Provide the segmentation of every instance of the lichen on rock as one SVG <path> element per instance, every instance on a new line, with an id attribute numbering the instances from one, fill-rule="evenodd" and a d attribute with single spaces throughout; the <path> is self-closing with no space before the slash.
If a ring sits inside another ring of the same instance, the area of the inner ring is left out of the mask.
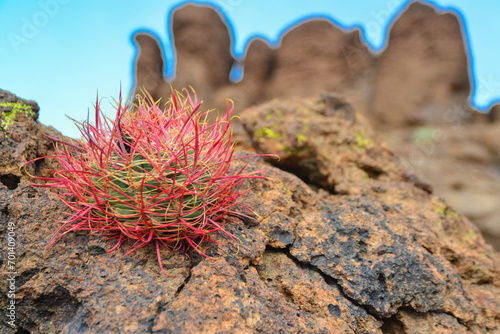
<path id="1" fill-rule="evenodd" d="M 0 110 L 2 113 L 2 119 L 0 122 L 0 124 L 5 132 L 9 126 L 14 123 L 16 117 L 18 113 L 23 113 L 28 116 L 34 116 L 34 113 L 30 105 L 25 105 L 19 102 L 10 102 L 8 103 L 0 103 Z"/>

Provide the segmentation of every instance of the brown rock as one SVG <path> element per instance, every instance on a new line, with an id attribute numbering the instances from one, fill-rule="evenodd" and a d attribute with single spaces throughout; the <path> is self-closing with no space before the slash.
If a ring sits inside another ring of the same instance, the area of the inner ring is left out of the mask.
<path id="1" fill-rule="evenodd" d="M 482 257 L 481 253 L 473 254 L 469 247 L 480 239 L 477 228 L 441 200 L 429 194 L 429 187 L 401 168 L 396 158 L 373 137 L 358 115 L 356 123 L 327 109 L 324 96 L 317 100 L 292 103 L 277 101 L 249 110 L 242 115 L 247 130 L 254 140 L 258 152 L 266 151 L 280 154 L 282 159 L 274 164 L 298 175 L 335 195 L 322 192 L 325 199 L 334 203 L 310 215 L 302 214 L 293 229 L 295 238 L 290 247 L 290 254 L 301 263 L 309 263 L 331 277 L 337 278 L 346 295 L 371 307 L 378 316 L 387 317 L 393 315 L 392 307 L 410 306 L 413 312 L 427 312 L 431 309 L 453 309 L 463 317 L 453 322 L 457 330 L 465 331 L 464 322 L 472 330 L 480 331 L 477 327 L 477 318 L 468 316 L 484 301 L 479 292 L 476 301 L 467 302 L 453 286 L 458 283 L 456 274 L 468 282 L 467 295 L 487 280 L 497 287 L 499 275 L 496 269 L 479 270 L 475 262 Z M 438 326 L 440 316 L 429 315 L 429 326 Z M 490 316 L 485 322 L 493 323 L 497 320 Z M 290 194 L 296 194 L 296 189 L 290 189 Z M 371 260 L 367 258 L 370 253 L 375 257 Z M 410 234 L 415 244 L 407 239 Z M 461 308 L 466 304 L 469 312 Z M 334 208 L 329 215 L 327 208 Z M 363 136 L 355 136 L 363 131 Z M 279 231 L 287 231 L 282 226 Z M 411 275 L 415 280 L 407 280 Z M 385 290 L 390 286 L 390 294 Z M 314 236 L 321 236 L 320 241 Z"/>
<path id="2" fill-rule="evenodd" d="M 461 108 L 470 113 L 468 106 L 468 97 L 470 93 L 470 84 L 468 72 L 469 65 L 459 16 L 449 13 L 439 15 L 433 7 L 417 2 L 410 5 L 408 9 L 396 20 L 390 31 L 387 47 L 377 59 L 374 76 L 372 109 L 368 110 L 370 117 L 379 125 L 386 125 L 391 127 L 415 124 L 438 124 L 447 122 L 446 113 L 453 108 Z"/>
<path id="3" fill-rule="evenodd" d="M 59 138 L 63 138 L 55 129 L 43 125 L 37 122 L 40 108 L 36 102 L 22 99 L 7 91 L 0 90 L 0 182 L 12 190 L 16 188 L 21 180 L 23 174 L 20 169 L 20 166 L 29 161 L 37 158 L 53 154 L 53 142 L 41 134 L 44 133 Z M 25 171 L 31 175 L 44 176 L 50 175 L 45 169 L 54 167 L 53 163 L 49 160 L 45 161 L 41 160 L 26 166 Z"/>
<path id="4" fill-rule="evenodd" d="M 357 91 L 351 98 L 356 98 L 363 94 L 366 87 L 365 83 L 370 70 L 372 58 L 367 47 L 362 44 L 358 30 L 348 33 L 333 25 L 330 21 L 316 20 L 303 23 L 287 32 L 283 37 L 280 48 L 276 52 L 273 74 L 269 79 L 266 91 L 266 99 L 292 97 L 296 98 L 313 97 L 323 90 L 330 91 L 341 91 L 348 96 L 352 89 Z"/>
<path id="5" fill-rule="evenodd" d="M 402 310 L 396 318 L 400 322 L 401 326 L 399 327 L 402 331 L 401 332 L 412 334 L 429 333 L 447 333 L 451 334 L 460 333 L 470 333 L 467 329 L 458 322 L 456 318 L 444 313 L 439 313 L 435 314 L 431 313 L 421 314 L 405 310 Z"/>
<path id="6" fill-rule="evenodd" d="M 14 191 L 0 184 L 0 238 L 4 240 L 8 221 L 16 225 L 16 308 L 18 331 L 80 333 L 118 332 L 123 333 L 280 333 L 383 333 L 402 329 L 411 333 L 424 329 L 441 331 L 488 333 L 498 331 L 500 319 L 499 255 L 486 245 L 477 229 L 440 199 L 414 184 L 415 178 L 408 177 L 393 155 L 375 139 L 361 117 L 351 118 L 342 110 L 332 108 L 333 97 L 324 96 L 317 100 L 289 103 L 282 101 L 264 105 L 244 114 L 249 132 L 267 125 L 266 111 L 275 118 L 277 106 L 296 118 L 295 128 L 286 126 L 282 136 L 256 141 L 256 150 L 266 148 L 275 153 L 284 153 L 288 161 L 316 147 L 316 156 L 309 156 L 305 167 L 298 161 L 287 165 L 311 171 L 312 177 L 298 173 L 302 178 L 315 184 L 309 185 L 295 175 L 269 165 L 258 159 L 249 159 L 249 169 L 266 169 L 269 180 L 249 179 L 251 189 L 242 202 L 255 210 L 262 219 L 258 221 L 231 219 L 225 226 L 240 242 L 234 243 L 222 235 L 213 236 L 221 243 L 204 243 L 202 249 L 212 260 L 191 252 L 190 259 L 177 252 L 162 251 L 163 264 L 173 278 L 164 277 L 158 268 L 154 247 L 144 247 L 129 255 L 123 255 L 133 246 L 127 245 L 112 254 L 104 253 L 115 243 L 83 232 L 68 234 L 46 252 L 43 248 L 60 224 L 55 219 L 64 219 L 63 206 L 51 190 L 31 188 L 24 180 Z M 0 302 L 5 309 L 8 291 L 6 262 L 7 246 L 4 242 L 0 252 Z M 316 132 L 294 150 L 295 139 L 306 124 Z M 15 333 L 6 325 L 7 319 L 3 311 L 0 315 L 3 333 Z M 356 130 L 363 131 L 363 137 L 351 134 Z M 332 192 L 342 185 L 343 193 Z M 239 157 L 248 154 L 240 150 Z"/>
<path id="7" fill-rule="evenodd" d="M 410 179 L 408 173 L 399 169 L 398 158 L 374 137 L 373 130 L 368 126 L 362 115 L 355 113 L 353 107 L 346 103 L 344 99 L 334 94 L 324 93 L 316 100 L 291 102 L 275 100 L 257 107 L 251 108 L 245 111 L 244 126 L 259 152 L 274 152 L 280 156 L 280 161 L 272 161 L 276 166 L 297 175 L 306 181 L 334 193 L 345 194 L 359 194 L 365 192 L 375 192 L 373 183 L 367 180 L 383 184 L 388 180 L 405 181 Z M 328 121 L 335 118 L 342 119 L 342 123 Z M 421 182 L 414 175 L 414 183 Z M 430 188 L 422 183 L 422 188 Z"/>
<path id="8" fill-rule="evenodd" d="M 242 81 L 236 85 L 237 90 L 243 91 L 247 97 L 243 100 L 237 100 L 244 107 L 275 98 L 299 98 L 315 96 L 319 91 L 342 91 L 352 103 L 364 110 L 369 96 L 370 84 L 373 59 L 367 47 L 362 44 L 358 30 L 347 33 L 327 20 L 313 20 L 301 24 L 291 29 L 284 35 L 280 46 L 277 50 L 273 50 L 263 41 L 258 39 L 250 42 L 244 63 L 244 75 Z"/>
<path id="9" fill-rule="evenodd" d="M 384 133 L 384 138 L 404 160 L 408 167 L 419 171 L 423 178 L 434 185 L 436 194 L 444 198 L 460 213 L 472 220 L 482 230 L 487 241 L 498 250 L 500 245 L 500 176 L 498 172 L 500 164 L 500 123 L 486 123 L 469 124 L 451 123 L 438 126 L 413 127 Z"/>
<path id="10" fill-rule="evenodd" d="M 181 89 L 190 85 L 196 88 L 200 97 L 210 103 L 211 97 L 218 88 L 229 84 L 229 75 L 234 61 L 231 55 L 231 40 L 226 23 L 218 12 L 209 7 L 203 7 L 188 5 L 174 12 L 172 20 L 172 29 L 176 54 L 176 75 L 173 85 L 176 89 Z"/>
<path id="11" fill-rule="evenodd" d="M 234 61 L 231 55 L 231 42 L 227 27 L 215 11 L 206 7 L 186 6 L 176 11 L 172 19 L 174 40 L 177 53 L 176 79 L 173 83 L 176 89 L 192 85 L 196 88 L 201 98 L 220 109 L 225 109 L 226 97 L 234 98 L 239 109 L 274 98 L 298 98 L 315 96 L 319 91 L 337 91 L 346 96 L 359 112 L 367 114 L 379 126 L 404 126 L 410 124 L 433 124 L 446 122 L 446 112 L 452 108 L 461 108 L 469 121 L 472 111 L 467 107 L 470 88 L 466 50 L 459 16 L 452 13 L 438 14 L 434 7 L 417 2 L 410 5 L 396 21 L 391 29 L 387 47 L 378 58 L 371 55 L 368 49 L 361 41 L 359 30 L 348 32 L 326 20 L 311 20 L 292 28 L 283 36 L 281 44 L 277 50 L 273 50 L 264 42 L 258 39 L 250 43 L 244 63 L 244 78 L 239 84 L 229 83 L 229 72 Z M 149 43 L 138 43 L 139 49 L 146 48 L 144 60 L 137 64 L 138 87 L 143 87 L 142 77 L 153 82 L 163 81 L 159 68 L 162 61 L 159 44 L 150 37 Z M 148 50 L 154 50 L 155 56 L 147 58 Z M 171 91 L 164 88 L 160 90 L 166 97 Z M 149 61 L 155 63 L 148 66 L 141 64 Z"/>
<path id="12" fill-rule="evenodd" d="M 249 45 L 244 62 L 244 75 L 242 81 L 237 86 L 238 89 L 246 93 L 246 100 L 242 101 L 244 106 L 263 102 L 267 97 L 267 83 L 272 77 L 275 69 L 276 57 L 276 51 L 272 49 L 266 42 L 260 39 L 254 39 Z"/>
<path id="13" fill-rule="evenodd" d="M 143 90 L 147 91 L 156 101 L 165 96 L 169 96 L 171 92 L 170 85 L 165 81 L 163 76 L 165 65 L 164 55 L 159 43 L 154 37 L 148 34 L 143 34 L 139 33 L 134 36 L 134 40 L 137 46 L 138 52 L 134 68 L 136 84 L 134 95 L 141 94 Z"/>
<path id="14" fill-rule="evenodd" d="M 500 104 L 496 104 L 489 110 L 488 115 L 488 121 L 491 123 L 498 122 L 500 118 Z"/>
<path id="15" fill-rule="evenodd" d="M 179 90 L 191 86 L 195 88 L 200 98 L 205 100 L 210 106 L 214 104 L 214 96 L 218 89 L 229 84 L 229 76 L 234 60 L 231 54 L 231 40 L 226 23 L 218 12 L 209 7 L 186 5 L 175 11 L 171 19 L 174 46 L 176 51 L 176 59 L 175 78 L 172 83 L 173 88 Z M 145 88 L 155 99 L 171 96 L 170 84 L 163 79 L 164 61 L 163 51 L 157 40 L 149 34 L 139 33 L 134 37 L 138 50 L 135 71 L 136 83 L 135 94 L 140 93 L 140 88 Z"/>
<path id="16" fill-rule="evenodd" d="M 177 55 L 176 77 L 173 83 L 174 87 L 181 88 L 190 85 L 196 88 L 200 98 L 224 111 L 226 98 L 230 97 L 236 101 L 238 109 L 276 97 L 293 97 L 298 98 L 316 95 L 321 90 L 336 91 L 341 90 L 360 108 L 365 109 L 369 94 L 369 81 L 373 59 L 366 46 L 361 43 L 359 30 L 347 33 L 326 20 L 306 22 L 291 30 L 284 36 L 281 47 L 277 50 L 273 50 L 263 41 L 255 40 L 250 44 L 244 64 L 245 68 L 243 80 L 237 84 L 230 84 L 229 76 L 234 60 L 231 55 L 228 28 L 213 9 L 189 5 L 177 10 L 173 16 L 173 33 Z M 159 44 L 150 36 L 140 34 L 136 37 L 139 49 L 139 55 L 136 67 L 137 87 L 148 86 L 142 80 L 149 80 L 160 88 L 154 89 L 155 96 L 170 94 L 158 80 L 163 77 L 160 71 L 162 59 Z M 156 64 L 147 65 L 149 61 Z M 155 55 L 147 57 L 151 52 Z"/>

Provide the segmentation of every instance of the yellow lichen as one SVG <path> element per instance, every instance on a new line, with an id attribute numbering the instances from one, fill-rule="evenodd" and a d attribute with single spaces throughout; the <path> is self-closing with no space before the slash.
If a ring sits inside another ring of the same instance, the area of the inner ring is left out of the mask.
<path id="1" fill-rule="evenodd" d="M 32 110 L 31 106 L 22 104 L 23 103 L 17 102 L 10 102 L 8 103 L 0 103 L 0 107 L 12 107 L 12 110 L 8 111 L 3 111 L 2 113 L 3 119 L 1 119 L 0 124 L 3 129 L 3 130 L 7 130 L 8 127 L 14 123 L 16 115 L 20 112 L 24 112 L 25 114 L 29 116 L 33 116 L 34 114 L 33 110 Z"/>
<path id="2" fill-rule="evenodd" d="M 268 127 L 262 127 L 255 132 L 255 136 L 259 139 L 260 142 L 264 142 L 265 140 L 265 138 L 275 139 L 279 138 L 279 134 Z"/>
<path id="3" fill-rule="evenodd" d="M 307 137 L 303 134 L 299 133 L 297 136 L 297 138 L 298 146 L 302 146 L 307 140 Z"/>
<path id="4" fill-rule="evenodd" d="M 363 150 L 369 149 L 374 147 L 374 141 L 369 138 L 365 137 L 365 131 L 363 130 L 361 130 L 355 133 L 356 142 L 358 147 L 359 148 Z"/>
<path id="5" fill-rule="evenodd" d="M 447 205 L 444 202 L 440 201 L 439 200 L 438 205 L 434 210 L 436 213 L 442 216 L 444 216 L 446 212 Z"/>
<path id="6" fill-rule="evenodd" d="M 451 219 L 455 219 L 459 217 L 459 214 L 446 205 L 444 202 L 440 201 L 439 200 L 437 208 L 436 207 L 434 211 L 442 216 L 446 216 L 446 217 Z"/>
<path id="7" fill-rule="evenodd" d="M 471 239 L 469 240 L 473 240 L 475 241 L 477 239 L 477 235 L 476 234 L 472 229 L 468 229 L 466 235 L 464 236 L 464 240 Z"/>

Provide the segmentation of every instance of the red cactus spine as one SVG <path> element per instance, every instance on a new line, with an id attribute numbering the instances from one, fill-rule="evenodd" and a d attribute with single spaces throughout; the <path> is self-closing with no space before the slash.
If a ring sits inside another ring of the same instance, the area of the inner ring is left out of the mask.
<path id="1" fill-rule="evenodd" d="M 240 183 L 247 178 L 263 178 L 262 170 L 245 173 L 245 167 L 233 172 L 231 166 L 233 159 L 234 145 L 231 141 L 230 127 L 232 106 L 229 102 L 226 114 L 212 123 L 207 122 L 209 111 L 201 112 L 195 95 L 185 91 L 185 95 L 174 91 L 165 109 L 161 109 L 150 96 L 140 97 L 137 105 L 123 104 L 120 95 L 114 120 L 103 115 L 98 99 L 95 108 L 95 125 L 91 125 L 89 121 L 77 124 L 82 135 L 82 141 L 58 141 L 55 157 L 61 169 L 54 171 L 54 178 L 39 178 L 52 183 L 37 186 L 63 189 L 58 195 L 71 210 L 67 219 L 49 242 L 48 247 L 70 231 L 89 230 L 118 241 L 109 253 L 130 239 L 136 242 L 131 251 L 151 243 L 155 243 L 161 271 L 165 273 L 161 262 L 160 247 L 185 251 L 192 248 L 206 256 L 199 248 L 201 242 L 208 240 L 211 233 L 219 230 L 234 238 L 222 228 L 224 220 L 238 203 L 238 198 L 247 190 L 241 189 Z"/>

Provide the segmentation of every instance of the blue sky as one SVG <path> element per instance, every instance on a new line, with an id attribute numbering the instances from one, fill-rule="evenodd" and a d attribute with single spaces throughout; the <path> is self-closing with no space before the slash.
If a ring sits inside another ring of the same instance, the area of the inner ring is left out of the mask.
<path id="1" fill-rule="evenodd" d="M 170 11 L 186 2 L 181 0 L 161 1 L 141 1 L 123 0 L 119 1 L 35 0 L 0 0 L 0 88 L 8 90 L 24 98 L 37 100 L 41 107 L 41 122 L 55 127 L 67 135 L 79 137 L 75 126 L 64 115 L 80 120 L 85 119 L 98 90 L 100 97 L 111 99 L 119 95 L 120 83 L 125 91 L 131 90 L 133 83 L 132 65 L 137 54 L 131 36 L 135 31 L 144 30 L 154 33 L 163 44 L 169 64 L 166 68 L 167 76 L 173 73 L 173 53 L 170 41 L 169 22 Z M 220 9 L 232 28 L 235 57 L 243 56 L 250 37 L 261 36 L 277 47 L 282 33 L 300 20 L 319 16 L 327 17 L 347 29 L 361 28 L 364 41 L 376 53 L 384 49 L 388 30 L 401 9 L 408 4 L 409 0 L 360 0 L 356 1 L 334 0 L 251 0 L 207 0 L 196 2 L 212 5 Z M 469 44 L 474 91 L 470 103 L 483 112 L 500 99 L 500 70 L 496 58 L 500 50 L 498 39 L 500 35 L 500 0 L 433 0 L 428 2 L 433 3 L 444 11 L 451 10 L 458 12 L 462 17 Z M 110 102 L 102 105 L 111 110 Z"/>

